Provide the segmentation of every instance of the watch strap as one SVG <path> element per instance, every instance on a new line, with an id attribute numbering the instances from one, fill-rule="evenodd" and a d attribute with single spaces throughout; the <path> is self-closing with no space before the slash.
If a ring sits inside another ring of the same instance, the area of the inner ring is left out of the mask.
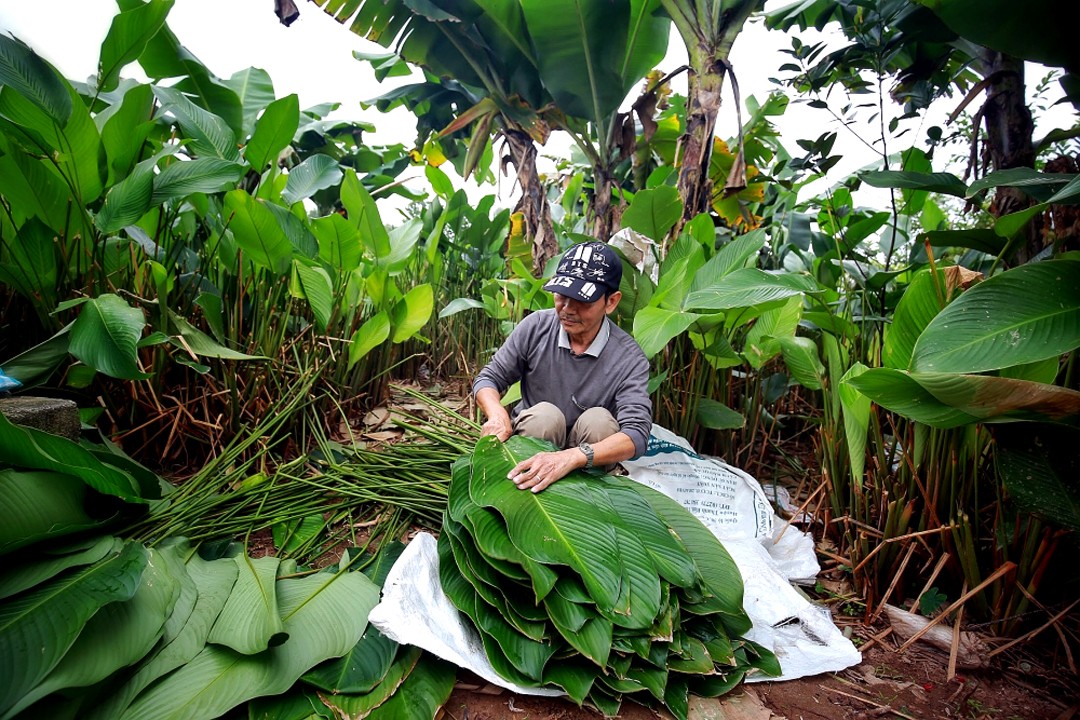
<path id="1" fill-rule="evenodd" d="M 591 445 L 587 442 L 583 442 L 578 445 L 578 449 L 586 456 L 586 462 L 585 469 L 589 469 L 593 467 L 594 455 L 594 451 Z"/>

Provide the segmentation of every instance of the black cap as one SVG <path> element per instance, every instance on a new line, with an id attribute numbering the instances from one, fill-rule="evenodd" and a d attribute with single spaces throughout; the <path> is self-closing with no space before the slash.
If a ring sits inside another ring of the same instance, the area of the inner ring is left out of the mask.
<path id="1" fill-rule="evenodd" d="M 618 291 L 622 275 L 622 263 L 613 249 L 607 244 L 600 242 L 587 242 L 572 247 L 564 253 L 551 280 L 542 289 L 570 298 L 588 303 L 594 302 L 606 293 Z"/>

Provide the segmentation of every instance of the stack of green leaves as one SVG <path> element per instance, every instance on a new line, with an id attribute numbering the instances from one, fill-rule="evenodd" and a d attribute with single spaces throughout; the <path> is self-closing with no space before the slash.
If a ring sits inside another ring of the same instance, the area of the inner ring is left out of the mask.
<path id="1" fill-rule="evenodd" d="M 648 706 L 665 705 L 677 718 L 687 718 L 690 694 L 715 697 L 728 692 L 750 673 L 779 674 L 779 663 L 770 651 L 742 637 L 752 626 L 742 606 L 742 581 L 737 567 L 718 540 L 687 510 L 663 494 L 623 478 L 576 471 L 538 494 L 519 490 L 506 477 L 518 462 L 552 446 L 542 441 L 516 436 L 503 444 L 490 437 L 482 438 L 473 453 L 456 461 L 439 545 L 440 577 L 445 593 L 478 631 L 493 667 L 503 677 L 522 686 L 557 686 L 579 704 L 589 704 L 609 716 L 616 715 L 625 697 Z"/>
<path id="2" fill-rule="evenodd" d="M 225 554 L 208 559 L 182 538 L 170 539 L 152 548 L 109 536 L 52 550 L 0 573 L 0 675 L 8 680 L 0 689 L 0 717 L 77 717 L 89 720 L 208 720 L 234 712 L 246 703 L 252 717 L 356 717 L 430 720 L 452 691 L 456 671 L 451 665 L 411 647 L 400 647 L 367 624 L 368 611 L 378 602 L 378 584 L 394 557 L 379 557 L 361 572 L 353 570 L 368 553 L 346 550 L 339 565 L 319 571 L 298 571 L 294 563 L 271 557 L 253 559 L 240 552 L 240 545 L 219 546 Z"/>

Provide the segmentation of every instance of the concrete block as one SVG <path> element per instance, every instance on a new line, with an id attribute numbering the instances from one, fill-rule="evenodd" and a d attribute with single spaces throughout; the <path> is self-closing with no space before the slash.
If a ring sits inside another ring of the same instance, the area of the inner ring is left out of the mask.
<path id="1" fill-rule="evenodd" d="M 74 441 L 79 439 L 81 425 L 76 402 L 68 400 L 27 396 L 18 396 L 7 398 L 0 398 L 0 412 L 13 424 L 33 428 L 64 437 Z"/>

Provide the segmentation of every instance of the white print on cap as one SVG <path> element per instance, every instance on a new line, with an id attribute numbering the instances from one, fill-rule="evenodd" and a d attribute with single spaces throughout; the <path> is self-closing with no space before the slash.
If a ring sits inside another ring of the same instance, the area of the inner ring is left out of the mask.
<path id="1" fill-rule="evenodd" d="M 579 294 L 585 297 L 591 297 L 596 293 L 597 287 L 594 283 L 590 282 L 585 282 L 579 291 Z"/>
<path id="2" fill-rule="evenodd" d="M 571 259 L 581 261 L 587 264 L 590 260 L 593 252 L 591 247 L 587 244 L 582 244 L 574 247 L 574 254 Z"/>

